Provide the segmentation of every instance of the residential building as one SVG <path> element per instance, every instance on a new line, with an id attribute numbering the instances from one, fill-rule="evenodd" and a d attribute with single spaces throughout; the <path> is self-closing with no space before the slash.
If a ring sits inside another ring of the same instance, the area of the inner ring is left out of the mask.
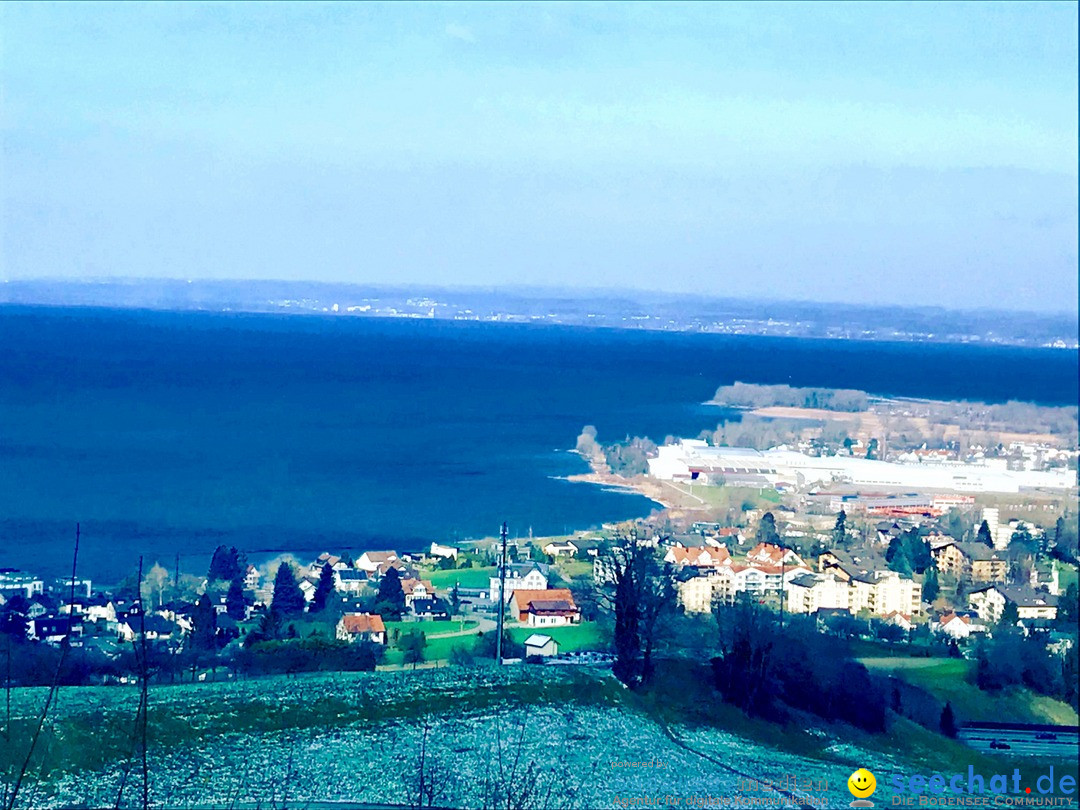
<path id="1" fill-rule="evenodd" d="M 726 563 L 730 564 L 731 557 L 726 547 L 700 546 L 687 547 L 679 545 L 669 548 L 664 557 L 664 562 L 673 564 L 677 569 L 688 567 L 703 569 L 720 567 Z"/>
<path id="2" fill-rule="evenodd" d="M 0 574 L 0 597 L 9 598 L 15 595 L 20 595 L 30 601 L 36 595 L 44 594 L 44 580 L 14 569 L 1 569 Z"/>
<path id="3" fill-rule="evenodd" d="M 964 582 L 1004 583 L 1007 579 L 1009 564 L 1005 554 L 980 543 L 952 541 L 931 549 L 931 555 L 935 561 L 939 573 L 949 574 Z"/>
<path id="4" fill-rule="evenodd" d="M 1045 592 L 1036 591 L 1028 586 L 1009 586 L 995 584 L 969 592 L 969 603 L 982 619 L 991 622 L 999 621 L 1007 603 L 1016 605 L 1018 620 L 1054 620 L 1057 616 L 1058 597 Z"/>
<path id="5" fill-rule="evenodd" d="M 548 586 L 548 578 L 546 572 L 546 568 L 537 563 L 509 564 L 506 569 L 505 579 L 503 585 L 505 599 L 508 603 L 516 589 L 535 590 L 545 590 Z M 489 592 L 491 601 L 497 601 L 500 587 L 500 580 L 497 574 L 489 578 Z"/>
<path id="6" fill-rule="evenodd" d="M 365 613 L 346 613 L 340 618 L 336 628 L 336 635 L 338 639 L 352 642 L 359 641 L 369 641 L 379 644 L 386 644 L 386 631 L 384 621 L 380 615 Z"/>
<path id="7" fill-rule="evenodd" d="M 791 580 L 786 590 L 786 600 L 787 608 L 790 612 L 811 614 L 816 613 L 821 609 L 850 609 L 850 587 L 848 583 L 838 579 L 833 574 L 824 574 L 800 573 Z"/>
<path id="8" fill-rule="evenodd" d="M 460 552 L 457 547 L 450 546 L 432 542 L 430 549 L 430 556 L 440 558 L 456 560 Z"/>
<path id="9" fill-rule="evenodd" d="M 435 589 L 431 581 L 410 578 L 401 580 L 401 584 L 405 599 L 405 604 L 407 608 L 412 608 L 414 600 L 427 600 L 435 598 Z"/>
<path id="10" fill-rule="evenodd" d="M 546 589 L 538 590 L 516 589 L 511 599 L 511 609 L 518 621 L 533 626 L 556 626 L 580 622 L 581 616 L 569 589 Z"/>
<path id="11" fill-rule="evenodd" d="M 380 566 L 384 566 L 383 571 L 384 573 L 386 564 L 399 560 L 398 554 L 394 551 L 369 551 L 363 553 L 356 563 L 356 568 L 366 572 L 370 575 L 380 572 Z"/>
<path id="12" fill-rule="evenodd" d="M 788 567 L 805 567 L 805 564 L 795 551 L 773 544 L 759 543 L 747 553 L 746 560 L 747 564 L 752 565 L 758 564 L 778 567 L 782 565 Z"/>

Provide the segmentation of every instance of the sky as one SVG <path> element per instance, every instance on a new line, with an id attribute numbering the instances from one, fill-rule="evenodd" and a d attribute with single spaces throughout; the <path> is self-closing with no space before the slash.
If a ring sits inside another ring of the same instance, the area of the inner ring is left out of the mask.
<path id="1" fill-rule="evenodd" d="M 0 279 L 129 277 L 329 280 L 361 283 L 639 288 L 717 296 L 1076 312 L 1078 238 L 1077 3 L 339 4 L 0 3 Z"/>

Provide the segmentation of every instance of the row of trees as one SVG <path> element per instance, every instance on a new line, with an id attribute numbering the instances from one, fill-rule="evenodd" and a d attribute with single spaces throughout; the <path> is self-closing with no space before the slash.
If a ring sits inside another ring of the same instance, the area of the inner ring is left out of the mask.
<path id="1" fill-rule="evenodd" d="M 869 399 L 866 392 L 851 389 L 799 388 L 786 385 L 762 385 L 737 382 L 731 385 L 718 387 L 713 400 L 719 404 L 742 408 L 754 408 L 774 406 L 798 407 L 850 412 L 865 411 L 869 406 Z"/>

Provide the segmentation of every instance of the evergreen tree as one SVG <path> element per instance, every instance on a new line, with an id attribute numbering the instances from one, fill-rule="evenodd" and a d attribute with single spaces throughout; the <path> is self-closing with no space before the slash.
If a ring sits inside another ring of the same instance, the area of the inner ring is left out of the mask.
<path id="1" fill-rule="evenodd" d="M 458 583 L 456 581 L 450 592 L 449 597 L 451 613 L 453 615 L 457 615 L 460 610 L 460 595 Z"/>
<path id="2" fill-rule="evenodd" d="M 942 734 L 951 738 L 956 738 L 958 730 L 953 709 L 950 702 L 946 702 L 940 716 L 940 729 Z"/>
<path id="3" fill-rule="evenodd" d="M 405 597 L 398 571 L 394 568 L 390 568 L 383 576 L 380 582 L 376 598 L 376 609 L 380 614 L 394 618 L 399 620 L 405 609 Z"/>
<path id="4" fill-rule="evenodd" d="M 220 580 L 229 581 L 238 576 L 242 576 L 246 567 L 246 558 L 237 548 L 220 545 L 214 551 L 208 573 L 208 578 L 211 582 Z"/>
<path id="5" fill-rule="evenodd" d="M 906 577 L 910 577 L 913 572 L 913 567 L 908 552 L 907 546 L 903 541 L 902 537 L 896 537 L 890 544 L 890 551 L 895 544 L 897 549 L 893 554 L 891 560 L 888 560 L 888 568 Z"/>
<path id="6" fill-rule="evenodd" d="M 977 535 L 977 541 L 993 548 L 993 540 L 989 526 L 987 521 L 984 519 L 981 523 Z"/>
<path id="7" fill-rule="evenodd" d="M 865 456 L 866 459 L 874 460 L 878 458 L 879 443 L 876 438 L 872 438 L 869 442 Z"/>
<path id="8" fill-rule="evenodd" d="M 209 596 L 204 593 L 197 602 L 192 614 L 193 627 L 192 634 L 192 648 L 199 652 L 207 652 L 216 649 L 216 621 L 217 615 Z"/>
<path id="9" fill-rule="evenodd" d="M 847 539 L 846 518 L 846 513 L 842 508 L 837 516 L 832 535 L 832 541 L 834 545 L 839 546 L 845 545 Z"/>
<path id="10" fill-rule="evenodd" d="M 236 576 L 230 582 L 229 588 L 226 597 L 226 611 L 227 615 L 240 622 L 246 618 L 246 610 L 247 606 L 244 594 L 243 581 L 242 577 Z"/>
<path id="11" fill-rule="evenodd" d="M 932 566 L 926 569 L 925 576 L 922 586 L 922 597 L 924 601 L 931 603 L 937 598 L 940 592 L 940 586 L 936 567 Z"/>
<path id="12" fill-rule="evenodd" d="M 319 581 L 310 606 L 310 612 L 320 612 L 326 609 L 329 600 L 335 590 L 335 577 L 334 572 L 329 563 L 325 563 L 321 570 Z"/>
<path id="13" fill-rule="evenodd" d="M 288 562 L 282 562 L 278 568 L 275 577 L 271 606 L 272 611 L 283 617 L 295 616 L 303 612 L 306 602 L 295 576 L 294 570 Z"/>
<path id="14" fill-rule="evenodd" d="M 766 512 L 762 517 L 757 530 L 756 538 L 758 542 L 772 544 L 778 543 L 779 535 L 776 526 L 774 515 L 770 512 Z"/>

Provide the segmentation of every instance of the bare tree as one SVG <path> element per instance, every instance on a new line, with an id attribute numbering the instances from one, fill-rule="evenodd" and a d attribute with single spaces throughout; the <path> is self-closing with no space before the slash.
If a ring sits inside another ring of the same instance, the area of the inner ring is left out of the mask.
<path id="1" fill-rule="evenodd" d="M 675 596 L 671 566 L 661 562 L 657 548 L 661 538 L 641 538 L 635 528 L 627 532 L 619 532 L 601 549 L 598 559 L 600 602 L 613 612 L 615 617 L 614 640 L 616 659 L 613 671 L 622 682 L 633 688 L 646 684 L 651 679 L 654 667 L 653 654 L 661 616 L 675 608 Z"/>

